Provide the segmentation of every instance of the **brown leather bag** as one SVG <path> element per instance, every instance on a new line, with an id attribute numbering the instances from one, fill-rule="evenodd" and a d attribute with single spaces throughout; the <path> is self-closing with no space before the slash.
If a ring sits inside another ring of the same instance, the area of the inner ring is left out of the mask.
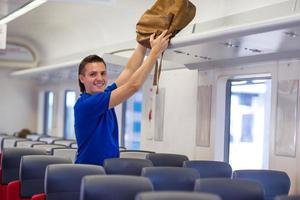
<path id="1" fill-rule="evenodd" d="M 137 42 L 146 47 L 151 49 L 150 42 L 150 36 L 155 32 L 155 36 L 159 36 L 164 30 L 168 30 L 167 34 L 171 33 L 172 34 L 170 38 L 174 37 L 177 33 L 191 22 L 195 15 L 196 11 L 196 7 L 188 0 L 157 0 L 155 4 L 142 15 L 136 26 L 137 38 Z M 157 61 L 155 68 L 155 72 L 153 81 L 153 85 L 157 86 L 161 70 L 162 56 L 159 65 Z M 157 91 L 158 94 L 158 88 Z"/>
<path id="2" fill-rule="evenodd" d="M 164 30 L 168 30 L 168 33 L 172 33 L 172 37 L 173 37 L 190 22 L 191 22 L 194 17 L 196 12 L 196 8 L 190 1 L 186 0 L 157 0 L 155 4 L 142 15 L 136 26 L 137 37 L 137 41 L 144 46 L 148 48 L 151 48 L 149 40 L 152 33 L 156 33 L 156 36 L 160 35 Z"/>

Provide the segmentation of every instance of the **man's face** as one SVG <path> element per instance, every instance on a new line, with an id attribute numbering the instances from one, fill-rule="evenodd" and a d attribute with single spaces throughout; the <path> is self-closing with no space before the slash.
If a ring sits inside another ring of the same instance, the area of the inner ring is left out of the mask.
<path id="1" fill-rule="evenodd" d="M 82 74 L 79 75 L 80 80 L 84 85 L 87 93 L 92 94 L 99 92 L 103 92 L 105 89 L 107 85 L 108 80 L 106 68 L 105 64 L 101 62 L 92 62 L 94 63 L 90 63 L 86 64 Z"/>

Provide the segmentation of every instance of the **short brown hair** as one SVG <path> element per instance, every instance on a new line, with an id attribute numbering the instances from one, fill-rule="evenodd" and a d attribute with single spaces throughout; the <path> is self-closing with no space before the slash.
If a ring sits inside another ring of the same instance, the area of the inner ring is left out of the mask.
<path id="1" fill-rule="evenodd" d="M 78 78 L 80 90 L 82 93 L 85 92 L 86 92 L 84 84 L 80 81 L 79 76 L 79 75 L 84 73 L 84 71 L 86 64 L 90 63 L 94 63 L 99 62 L 104 64 L 106 68 L 106 64 L 104 60 L 104 59 L 97 55 L 90 55 L 86 57 L 80 62 L 78 70 Z"/>

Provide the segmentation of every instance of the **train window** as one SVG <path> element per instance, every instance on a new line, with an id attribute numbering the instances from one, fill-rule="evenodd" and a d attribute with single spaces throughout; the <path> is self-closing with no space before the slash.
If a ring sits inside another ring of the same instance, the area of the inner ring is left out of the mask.
<path id="1" fill-rule="evenodd" d="M 53 109 L 54 97 L 54 93 L 51 91 L 46 91 L 44 94 L 44 114 L 43 133 L 47 135 L 51 135 L 52 128 L 53 122 Z"/>
<path id="2" fill-rule="evenodd" d="M 225 160 L 228 161 L 234 170 L 241 169 L 264 169 L 268 167 L 269 129 L 269 124 L 271 93 L 271 79 L 267 78 L 261 78 L 257 79 L 230 80 L 227 82 L 226 115 L 225 142 Z"/>
<path id="3" fill-rule="evenodd" d="M 121 146 L 125 146 L 127 149 L 138 150 L 140 149 L 140 139 L 141 129 L 142 107 L 142 101 L 143 97 L 142 95 L 142 91 L 139 91 L 125 102 L 123 103 L 122 114 L 123 123 L 122 121 L 121 143 Z"/>
<path id="4" fill-rule="evenodd" d="M 75 104 L 76 99 L 76 95 L 75 91 L 67 90 L 65 92 L 64 112 L 64 137 L 67 139 L 75 139 L 74 122 L 74 110 L 73 108 Z"/>

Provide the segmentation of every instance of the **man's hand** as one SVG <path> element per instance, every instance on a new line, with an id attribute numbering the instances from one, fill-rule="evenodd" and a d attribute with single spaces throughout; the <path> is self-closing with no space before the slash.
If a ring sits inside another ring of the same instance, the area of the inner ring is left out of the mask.
<path id="1" fill-rule="evenodd" d="M 170 39 L 168 38 L 172 35 L 170 34 L 166 35 L 168 30 L 165 30 L 163 33 L 156 38 L 153 37 L 155 37 L 155 33 L 150 36 L 150 38 L 151 52 L 155 54 L 157 56 L 159 55 L 167 49 L 169 42 Z"/>

